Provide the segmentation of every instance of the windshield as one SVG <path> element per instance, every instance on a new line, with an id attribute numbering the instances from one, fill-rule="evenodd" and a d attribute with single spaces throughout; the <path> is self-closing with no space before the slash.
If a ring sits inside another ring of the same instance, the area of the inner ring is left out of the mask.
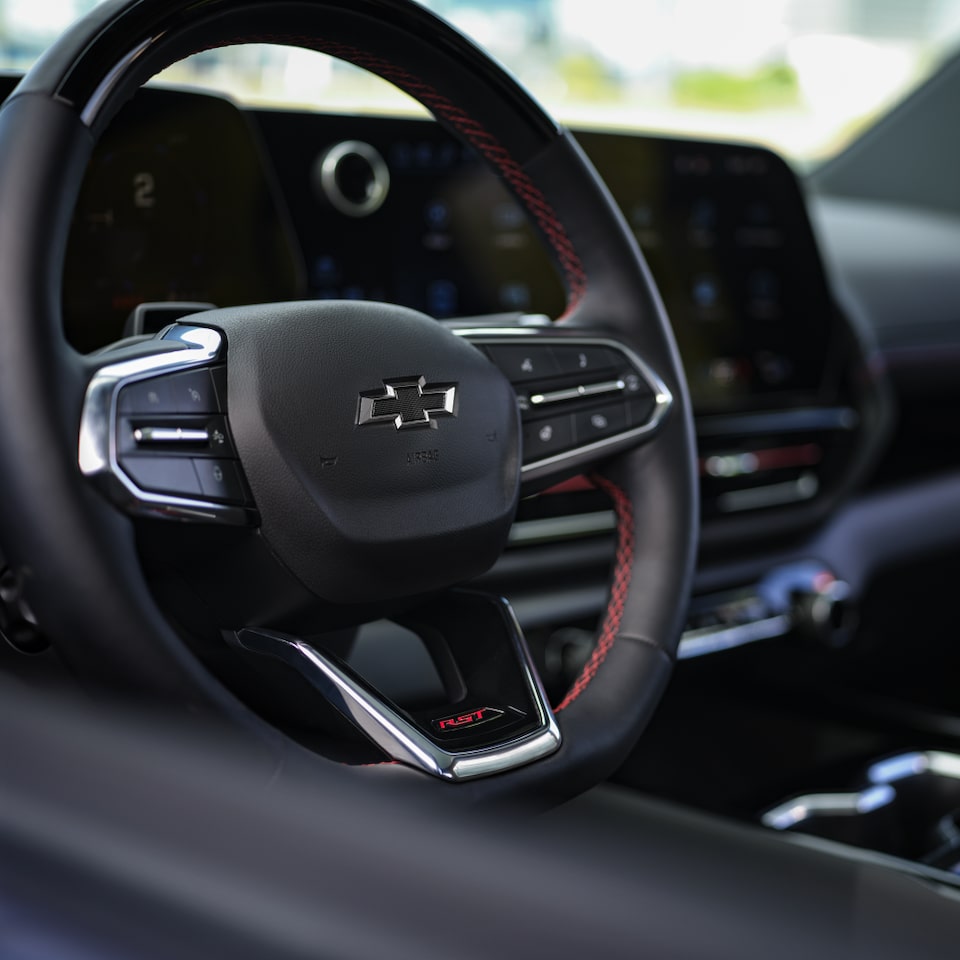
<path id="1" fill-rule="evenodd" d="M 454 22 L 512 70 L 555 115 L 571 125 L 602 129 L 630 129 L 743 140 L 766 144 L 801 164 L 832 156 L 937 68 L 960 45 L 960 0 L 606 0 L 425 0 L 427 6 Z M 280 47 L 247 47 L 203 53 L 167 71 L 162 79 L 223 91 L 244 102 L 307 106 L 340 111 L 411 112 L 418 108 L 404 95 L 360 71 L 312 53 Z M 96 4 L 93 0 L 0 0 L 0 67 L 22 70 L 71 20 Z"/>

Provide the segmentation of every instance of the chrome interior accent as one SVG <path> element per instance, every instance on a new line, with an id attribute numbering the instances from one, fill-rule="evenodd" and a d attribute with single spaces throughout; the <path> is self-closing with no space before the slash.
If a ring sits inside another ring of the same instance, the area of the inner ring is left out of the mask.
<path id="1" fill-rule="evenodd" d="M 324 154 L 319 162 L 319 182 L 325 196 L 340 213 L 355 218 L 361 218 L 376 212 L 383 204 L 389 192 L 390 182 L 389 168 L 380 153 L 371 145 L 363 141 L 351 140 L 336 144 Z M 349 157 L 358 157 L 369 167 L 370 175 L 363 200 L 356 201 L 345 195 L 339 181 L 338 174 L 340 164 Z"/>
<path id="2" fill-rule="evenodd" d="M 868 769 L 867 776 L 871 784 L 888 785 L 926 773 L 953 780 L 960 780 L 960 756 L 942 751 L 920 751 L 901 754 L 875 763 Z"/>
<path id="3" fill-rule="evenodd" d="M 682 635 L 677 654 L 677 660 L 690 659 L 739 647 L 759 641 L 784 637 L 789 633 L 792 625 L 791 618 L 787 613 L 751 622 L 724 627 L 710 627 L 684 631 Z"/>
<path id="4" fill-rule="evenodd" d="M 231 642 L 245 650 L 279 659 L 295 669 L 332 705 L 349 720 L 389 757 L 443 780 L 461 781 L 503 772 L 531 763 L 555 752 L 561 744 L 561 734 L 522 637 L 520 628 L 507 601 L 500 600 L 510 625 L 514 650 L 531 697 L 539 713 L 539 726 L 531 732 L 487 747 L 461 751 L 445 750 L 383 699 L 347 667 L 303 640 L 274 631 L 258 628 L 246 628 L 232 637 Z"/>
<path id="5" fill-rule="evenodd" d="M 811 471 L 806 471 L 794 480 L 760 486 L 728 491 L 719 495 L 716 500 L 717 506 L 722 512 L 731 513 L 768 507 L 786 505 L 812 499 L 819 492 L 820 485 L 818 477 Z"/>
<path id="6" fill-rule="evenodd" d="M 896 797 L 896 791 L 889 785 L 870 786 L 858 792 L 809 794 L 793 798 L 763 814 L 761 821 L 763 825 L 776 830 L 785 830 L 793 828 L 813 818 L 823 816 L 856 816 L 872 812 L 892 803 Z"/>
<path id="7" fill-rule="evenodd" d="M 543 394 L 531 395 L 529 399 L 532 406 L 544 406 L 554 403 L 574 399 L 602 396 L 608 394 L 623 393 L 626 388 L 626 384 L 622 379 L 618 380 L 587 385 L 569 389 L 553 391 Z"/>
<path id="8" fill-rule="evenodd" d="M 139 445 L 174 443 L 209 443 L 210 435 L 206 429 L 194 429 L 155 427 L 142 427 L 134 430 L 133 435 L 135 442 Z"/>

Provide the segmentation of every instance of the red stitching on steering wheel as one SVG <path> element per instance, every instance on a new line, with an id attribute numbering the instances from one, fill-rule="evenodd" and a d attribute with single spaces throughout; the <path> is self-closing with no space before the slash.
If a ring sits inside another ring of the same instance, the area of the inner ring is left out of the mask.
<path id="1" fill-rule="evenodd" d="M 593 653 L 563 700 L 555 709 L 556 714 L 572 704 L 587 688 L 612 648 L 618 634 L 631 581 L 631 575 L 634 553 L 634 520 L 632 504 L 627 494 L 612 482 L 601 476 L 591 477 L 594 484 L 612 498 L 618 522 L 618 540 L 615 569 L 611 586 L 611 593 L 604 621 Z"/>
<path id="2" fill-rule="evenodd" d="M 307 47 L 352 63 L 386 79 L 415 98 L 456 129 L 466 141 L 499 170 L 502 177 L 510 185 L 529 211 L 552 247 L 566 279 L 568 290 L 567 315 L 574 310 L 586 293 L 587 281 L 585 270 L 572 242 L 552 207 L 521 166 L 488 130 L 435 88 L 405 69 L 350 45 L 325 41 L 309 36 L 290 34 L 259 34 L 247 37 L 235 37 L 215 46 L 226 46 L 245 43 L 274 43 Z"/>

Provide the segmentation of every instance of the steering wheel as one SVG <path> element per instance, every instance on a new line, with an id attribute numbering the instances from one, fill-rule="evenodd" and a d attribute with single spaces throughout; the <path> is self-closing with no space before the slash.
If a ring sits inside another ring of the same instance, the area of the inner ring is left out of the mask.
<path id="1" fill-rule="evenodd" d="M 0 308 L 6 329 L 0 359 L 0 536 L 23 599 L 65 661 L 95 681 L 233 720 L 294 757 L 364 766 L 361 776 L 447 780 L 469 795 L 573 794 L 610 774 L 640 735 L 669 678 L 690 584 L 696 538 L 696 464 L 690 404 L 669 323 L 636 243 L 606 189 L 575 142 L 496 63 L 442 20 L 408 0 L 126 0 L 99 5 L 42 56 L 0 111 Z M 522 204 L 555 260 L 568 294 L 568 310 L 557 323 L 504 315 L 443 324 L 407 309 L 378 303 L 283 302 L 213 310 L 185 318 L 157 334 L 82 356 L 64 339 L 60 280 L 70 218 L 94 143 L 121 106 L 151 75 L 187 55 L 211 48 L 254 42 L 294 45 L 331 54 L 380 75 L 411 95 L 484 159 Z M 489 568 L 504 548 L 519 497 L 586 470 L 612 499 L 618 519 L 618 545 L 607 607 L 594 652 L 562 702 L 551 708 L 507 602 L 456 586 Z M 384 616 L 407 625 L 427 642 L 446 689 L 446 702 L 418 707 L 394 704 L 349 668 L 336 639 L 351 627 Z M 310 751 L 261 717 L 263 687 L 345 721 L 368 738 L 319 737 Z"/>

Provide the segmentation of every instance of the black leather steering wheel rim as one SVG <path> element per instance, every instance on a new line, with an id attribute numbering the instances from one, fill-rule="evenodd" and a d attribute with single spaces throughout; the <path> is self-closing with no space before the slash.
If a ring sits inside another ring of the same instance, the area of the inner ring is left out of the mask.
<path id="1" fill-rule="evenodd" d="M 595 654 L 558 711 L 565 744 L 550 758 L 504 775 L 458 787 L 475 795 L 545 789 L 554 795 L 570 795 L 611 773 L 641 732 L 669 677 L 692 575 L 697 520 L 694 433 L 682 368 L 664 311 L 639 251 L 615 204 L 574 141 L 483 53 L 436 17 L 407 0 L 281 2 L 132 0 L 99 6 L 49 50 L 0 111 L 0 311 L 6 319 L 6 343 L 0 359 L 0 486 L 7 500 L 0 516 L 2 543 L 37 616 L 67 661 L 80 664 L 90 675 L 232 717 L 282 748 L 289 746 L 201 667 L 159 611 L 140 570 L 131 523 L 90 488 L 76 466 L 77 429 L 84 389 L 96 361 L 76 354 L 62 336 L 60 278 L 70 217 L 92 146 L 121 104 L 146 80 L 171 62 L 203 49 L 246 42 L 286 43 L 327 52 L 379 73 L 424 103 L 442 123 L 480 152 L 526 207 L 557 261 L 570 298 L 564 326 L 616 335 L 652 367 L 674 396 L 673 408 L 654 439 L 604 465 L 600 485 L 612 495 L 619 519 L 619 548 L 610 601 Z M 382 776 L 400 776 L 407 771 L 385 766 Z"/>

